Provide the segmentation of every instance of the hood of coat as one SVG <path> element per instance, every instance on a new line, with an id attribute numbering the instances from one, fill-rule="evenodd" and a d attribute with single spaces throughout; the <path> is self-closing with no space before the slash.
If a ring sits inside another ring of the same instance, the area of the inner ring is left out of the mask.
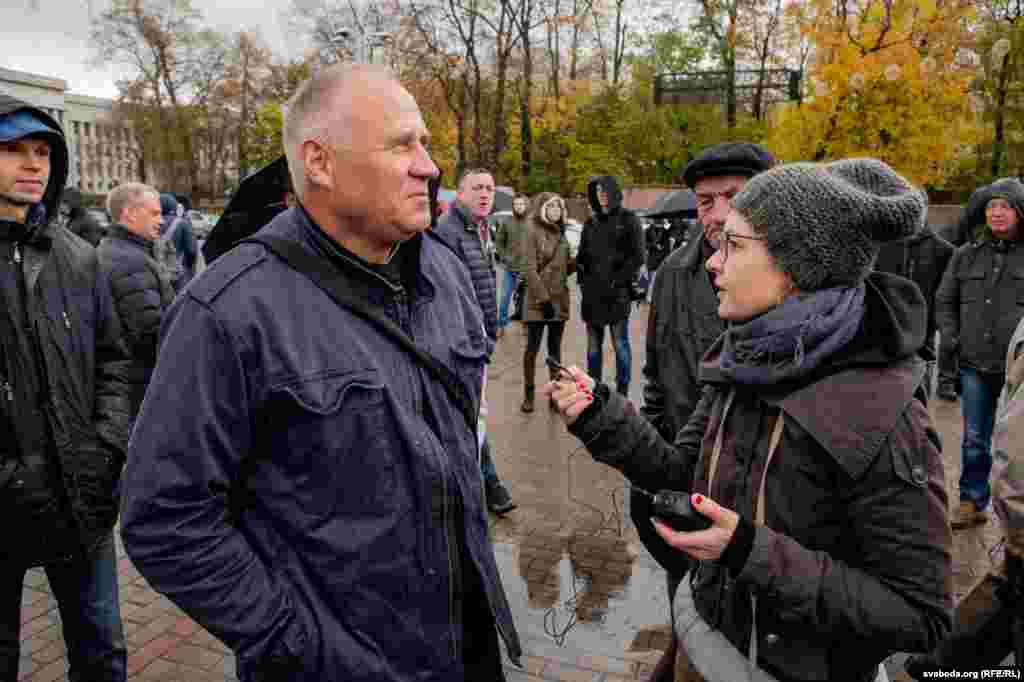
<path id="1" fill-rule="evenodd" d="M 601 176 L 593 178 L 588 185 L 588 198 L 592 209 L 596 215 L 616 213 L 621 207 L 623 200 L 623 195 L 617 180 L 611 176 Z M 603 187 L 608 195 L 608 205 L 607 210 L 603 210 L 597 198 L 597 186 Z"/>
<path id="2" fill-rule="evenodd" d="M 0 93 L 0 117 L 5 117 L 20 111 L 27 111 L 44 122 L 57 133 L 47 135 L 51 143 L 50 158 L 50 174 L 47 186 L 41 203 L 45 209 L 40 225 L 49 225 L 57 216 L 69 172 L 69 152 L 60 124 L 45 112 L 20 99 Z"/>
<path id="3" fill-rule="evenodd" d="M 978 188 L 969 198 L 958 222 L 959 237 L 965 241 L 986 241 L 995 239 L 987 225 L 985 210 L 988 203 L 991 199 L 998 197 L 1007 199 L 1016 210 L 1020 223 L 1024 227 L 1024 185 L 1015 178 L 1003 178 L 992 183 Z"/>
<path id="4" fill-rule="evenodd" d="M 531 223 L 541 226 L 552 231 L 560 231 L 564 229 L 566 208 L 564 202 L 558 194 L 550 192 L 543 192 L 534 197 L 528 210 L 528 217 Z M 549 204 L 554 202 L 561 202 L 563 213 L 562 217 L 557 223 L 553 223 L 547 220 L 544 216 L 545 207 Z"/>

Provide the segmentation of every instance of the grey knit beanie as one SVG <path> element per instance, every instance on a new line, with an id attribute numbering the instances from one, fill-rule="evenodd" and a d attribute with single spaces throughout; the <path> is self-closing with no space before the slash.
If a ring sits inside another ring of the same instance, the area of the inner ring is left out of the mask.
<path id="1" fill-rule="evenodd" d="M 928 197 L 879 160 L 865 158 L 843 160 L 826 164 L 798 163 L 783 165 L 754 176 L 731 201 L 732 208 L 741 214 L 758 233 L 766 237 L 766 246 L 779 265 L 803 292 L 838 286 L 859 284 L 873 267 L 879 243 L 907 238 L 923 228 Z"/>

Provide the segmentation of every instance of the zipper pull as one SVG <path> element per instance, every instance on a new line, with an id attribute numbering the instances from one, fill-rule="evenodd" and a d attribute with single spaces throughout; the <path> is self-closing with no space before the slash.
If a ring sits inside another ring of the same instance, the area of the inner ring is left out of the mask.
<path id="1" fill-rule="evenodd" d="M 3 391 L 7 401 L 12 403 L 14 399 L 13 388 L 9 382 L 5 381 L 2 385 Z"/>
<path id="2" fill-rule="evenodd" d="M 69 317 L 66 311 L 62 311 L 62 315 L 64 322 L 64 324 L 67 329 L 71 328 Z"/>
<path id="3" fill-rule="evenodd" d="M 20 248 L 19 244 L 15 243 L 14 248 L 13 254 L 14 262 L 20 264 L 22 259 L 21 260 L 21 255 Z"/>

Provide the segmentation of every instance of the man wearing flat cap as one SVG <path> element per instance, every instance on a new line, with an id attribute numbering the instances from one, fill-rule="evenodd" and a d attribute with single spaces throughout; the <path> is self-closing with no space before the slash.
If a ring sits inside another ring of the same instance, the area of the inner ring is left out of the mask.
<path id="1" fill-rule="evenodd" d="M 648 323 L 642 412 L 664 437 L 671 440 L 686 423 L 702 395 L 698 378 L 698 364 L 705 352 L 724 330 L 724 323 L 717 317 L 718 298 L 704 264 L 718 247 L 718 238 L 729 210 L 729 202 L 753 176 L 771 167 L 774 161 L 768 151 L 756 144 L 744 142 L 727 142 L 709 147 L 696 156 L 684 169 L 683 178 L 686 185 L 696 193 L 697 215 L 702 232 L 665 258 L 654 283 Z M 650 499 L 634 492 L 631 496 L 631 516 L 645 546 L 668 572 L 670 598 L 690 564 L 685 555 L 668 546 L 655 532 L 651 523 Z M 670 665 L 674 651 L 670 648 L 664 663 Z"/>

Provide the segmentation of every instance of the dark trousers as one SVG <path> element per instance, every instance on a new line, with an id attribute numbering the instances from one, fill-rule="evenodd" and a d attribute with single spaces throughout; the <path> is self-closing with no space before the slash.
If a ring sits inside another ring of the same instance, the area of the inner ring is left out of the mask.
<path id="1" fill-rule="evenodd" d="M 112 533 L 101 547 L 89 557 L 47 566 L 45 570 L 53 594 L 57 602 L 69 663 L 69 682 L 124 682 L 126 678 L 126 648 L 120 612 L 116 555 Z M 26 567 L 20 564 L 4 563 L 0 565 L 0 682 L 15 682 L 18 678 L 20 643 L 21 600 Z"/>
<path id="2" fill-rule="evenodd" d="M 527 388 L 533 388 L 535 384 L 535 374 L 537 357 L 545 331 L 547 329 L 547 342 L 548 356 L 561 363 L 561 348 L 566 322 L 562 321 L 532 321 L 526 322 L 527 334 L 527 342 L 524 357 L 524 383 Z"/>
<path id="3" fill-rule="evenodd" d="M 959 384 L 959 379 L 958 358 L 956 350 L 951 348 L 949 343 L 944 343 L 940 335 L 937 354 L 938 366 L 938 380 L 939 386 L 948 386 L 953 387 L 955 391 Z"/>

